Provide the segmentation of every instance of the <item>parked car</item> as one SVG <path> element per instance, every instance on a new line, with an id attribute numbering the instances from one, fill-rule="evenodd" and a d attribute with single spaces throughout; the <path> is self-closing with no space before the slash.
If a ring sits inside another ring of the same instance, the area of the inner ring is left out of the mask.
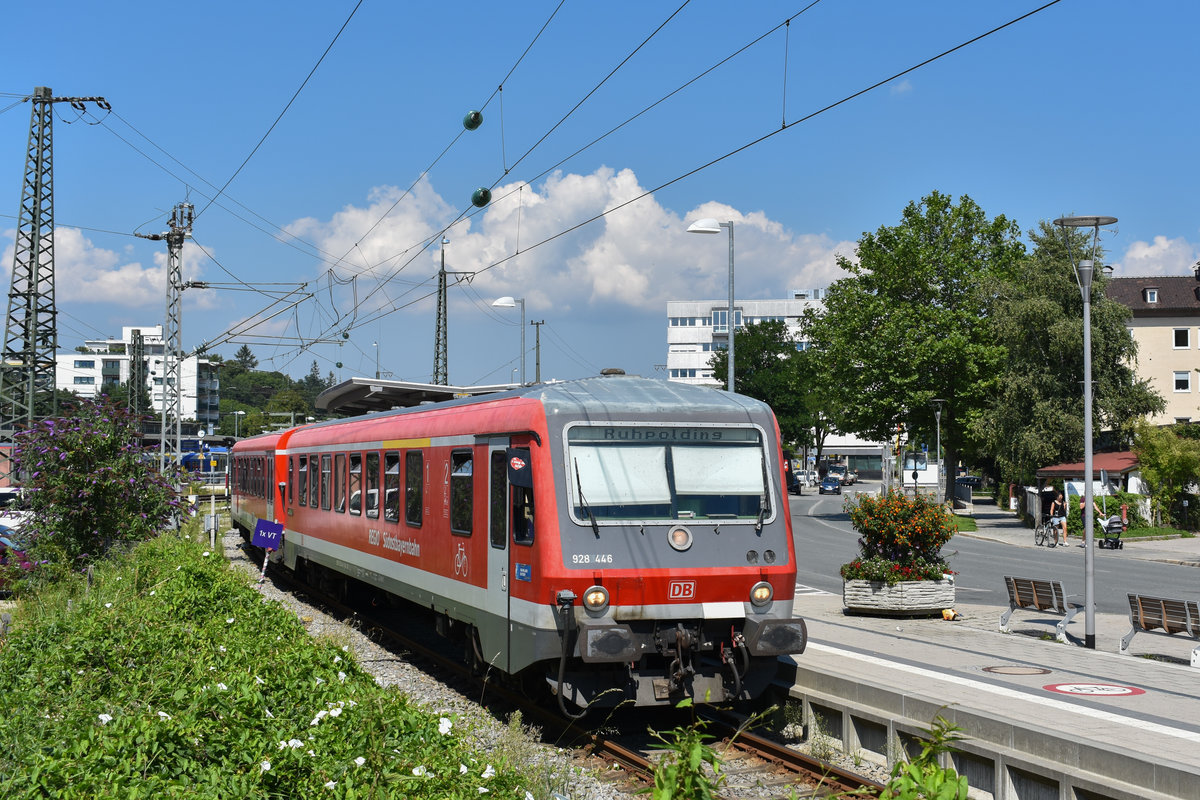
<path id="1" fill-rule="evenodd" d="M 980 476 L 970 475 L 961 475 L 956 478 L 956 483 L 959 485 L 963 485 L 971 487 L 973 489 L 979 488 L 982 484 L 982 479 Z"/>
<path id="2" fill-rule="evenodd" d="M 818 486 L 820 482 L 819 474 L 814 470 L 807 470 L 803 472 L 802 477 L 803 483 L 808 486 L 813 487 Z"/>
<path id="3" fill-rule="evenodd" d="M 842 484 L 840 478 L 832 474 L 828 474 L 821 482 L 819 489 L 819 494 L 832 493 L 841 494 L 842 490 Z"/>

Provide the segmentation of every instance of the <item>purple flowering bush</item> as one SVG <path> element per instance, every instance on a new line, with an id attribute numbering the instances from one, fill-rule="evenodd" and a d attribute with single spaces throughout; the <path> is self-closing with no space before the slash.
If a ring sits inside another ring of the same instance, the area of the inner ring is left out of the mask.
<path id="1" fill-rule="evenodd" d="M 45 419 L 17 434 L 12 463 L 25 488 L 23 506 L 30 511 L 21 531 L 29 546 L 28 551 L 36 568 L 34 572 L 76 571 L 95 561 L 117 544 L 146 540 L 166 528 L 180 507 L 180 500 L 172 484 L 173 477 L 159 474 L 157 452 L 148 452 L 141 446 L 139 426 L 129 410 L 103 397 L 93 400 L 84 399 L 60 417 Z"/>

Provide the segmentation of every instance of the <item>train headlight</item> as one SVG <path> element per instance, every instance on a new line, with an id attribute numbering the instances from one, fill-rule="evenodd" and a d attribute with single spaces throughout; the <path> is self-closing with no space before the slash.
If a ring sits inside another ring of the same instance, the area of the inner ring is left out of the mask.
<path id="1" fill-rule="evenodd" d="M 587 589 L 583 597 L 584 606 L 588 611 L 599 612 L 607 608 L 609 603 L 609 595 L 604 586 L 596 585 Z"/>
<path id="2" fill-rule="evenodd" d="M 689 549 L 693 542 L 693 536 L 689 529 L 682 526 L 677 526 L 670 529 L 668 533 L 668 540 L 671 547 L 676 550 L 681 552 Z"/>
<path id="3" fill-rule="evenodd" d="M 753 605 L 757 607 L 763 607 L 772 600 L 773 594 L 772 586 L 767 581 L 760 581 L 753 586 L 750 592 L 750 600 Z"/>

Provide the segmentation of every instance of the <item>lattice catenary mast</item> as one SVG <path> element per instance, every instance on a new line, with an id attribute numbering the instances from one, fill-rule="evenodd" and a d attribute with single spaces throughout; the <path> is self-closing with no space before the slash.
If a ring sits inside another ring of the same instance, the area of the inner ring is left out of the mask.
<path id="1" fill-rule="evenodd" d="M 55 356 L 57 348 L 54 264 L 53 142 L 52 127 L 54 103 L 68 102 L 78 111 L 85 111 L 85 103 L 92 102 L 106 111 L 111 108 L 103 97 L 54 97 L 49 87 L 36 87 L 29 99 L 32 104 L 31 121 L 16 238 L 3 350 L 0 356 L 0 446 L 4 456 L 0 461 L 0 475 L 8 475 L 11 467 L 7 458 L 17 432 L 35 421 L 57 413 L 55 385 Z"/>

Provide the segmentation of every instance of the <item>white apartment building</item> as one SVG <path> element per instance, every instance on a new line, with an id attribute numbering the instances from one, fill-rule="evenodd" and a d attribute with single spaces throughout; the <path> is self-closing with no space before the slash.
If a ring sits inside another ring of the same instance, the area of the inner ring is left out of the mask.
<path id="1" fill-rule="evenodd" d="M 1135 367 L 1138 377 L 1145 379 L 1164 399 L 1167 404 L 1163 413 L 1149 419 L 1155 425 L 1200 421 L 1200 321 L 1200 266 L 1194 276 L 1167 276 L 1115 278 L 1109 280 L 1105 288 L 1108 297 L 1127 306 L 1133 312 L 1128 327 L 1138 347 Z"/>
<path id="2" fill-rule="evenodd" d="M 727 349 L 730 332 L 727 300 L 668 301 L 667 373 L 670 380 L 686 383 L 717 386 L 722 382 L 713 376 L 710 360 L 714 351 Z M 824 289 L 793 290 L 789 299 L 735 300 L 733 329 L 749 324 L 773 320 L 784 321 L 797 342 L 797 347 L 803 350 L 804 344 L 799 338 L 800 318 L 809 307 L 820 310 L 823 306 Z"/>
<path id="3" fill-rule="evenodd" d="M 123 327 L 121 339 L 86 340 L 81 351 L 56 354 L 56 387 L 86 397 L 95 397 L 109 387 L 128 382 L 133 374 L 132 363 L 135 331 L 141 331 L 143 370 L 154 413 L 162 413 L 165 373 L 163 325 Z M 188 356 L 180 365 L 181 394 L 180 409 L 181 419 L 197 421 L 206 427 L 215 427 L 218 422 L 219 388 L 216 365 L 203 358 Z"/>

